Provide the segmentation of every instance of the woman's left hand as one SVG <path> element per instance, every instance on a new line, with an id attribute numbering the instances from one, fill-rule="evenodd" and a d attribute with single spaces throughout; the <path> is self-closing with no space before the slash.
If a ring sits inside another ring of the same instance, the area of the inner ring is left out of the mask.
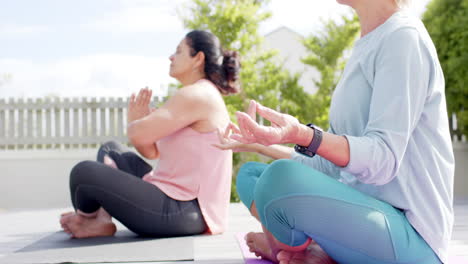
<path id="1" fill-rule="evenodd" d="M 134 94 L 131 95 L 128 106 L 127 122 L 129 123 L 136 120 L 140 119 L 146 116 L 155 110 L 155 109 L 150 108 L 149 104 L 150 104 L 151 99 L 152 95 L 152 90 L 150 90 L 147 86 L 146 88 L 142 88 L 139 92 L 137 96 Z"/>
<path id="2" fill-rule="evenodd" d="M 251 100 L 248 111 L 248 113 L 238 112 L 236 114 L 239 126 L 239 133 L 231 135 L 231 138 L 240 142 L 249 144 L 252 143 L 259 143 L 267 146 L 274 144 L 294 143 L 297 142 L 300 133 L 300 122 L 293 116 L 281 113 L 267 107 L 265 107 L 253 100 Z M 256 121 L 256 113 L 271 122 L 272 126 L 267 126 L 259 125 Z"/>
<path id="3" fill-rule="evenodd" d="M 219 129 L 217 130 L 218 134 L 219 142 L 218 144 L 214 144 L 212 145 L 222 150 L 231 150 L 234 152 L 255 152 L 255 147 L 251 144 L 245 144 L 231 138 L 230 139 L 231 132 L 237 133 L 241 133 L 239 129 L 234 123 L 230 122 L 224 132 Z"/>

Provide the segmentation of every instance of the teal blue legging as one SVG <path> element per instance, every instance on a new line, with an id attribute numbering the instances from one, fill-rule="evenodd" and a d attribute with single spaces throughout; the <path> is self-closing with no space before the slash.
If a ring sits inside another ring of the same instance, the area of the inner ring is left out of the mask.
<path id="1" fill-rule="evenodd" d="M 278 160 L 269 165 L 256 162 L 248 162 L 242 166 L 237 176 L 237 190 L 242 201 L 249 209 L 254 201 L 261 221 L 265 228 L 269 231 L 281 242 L 293 247 L 302 245 L 310 238 L 317 242 L 337 263 L 377 263 L 381 264 L 390 263 L 411 263 L 424 264 L 441 263 L 437 256 L 424 240 L 412 227 L 402 211 L 372 197 L 362 193 L 320 172 L 292 160 Z"/>

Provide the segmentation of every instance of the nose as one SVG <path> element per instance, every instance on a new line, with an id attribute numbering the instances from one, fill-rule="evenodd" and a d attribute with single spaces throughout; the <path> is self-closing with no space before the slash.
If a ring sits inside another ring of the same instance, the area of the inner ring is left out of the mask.
<path id="1" fill-rule="evenodd" d="M 174 55 L 171 55 L 169 58 L 170 61 L 172 62 L 174 59 Z"/>

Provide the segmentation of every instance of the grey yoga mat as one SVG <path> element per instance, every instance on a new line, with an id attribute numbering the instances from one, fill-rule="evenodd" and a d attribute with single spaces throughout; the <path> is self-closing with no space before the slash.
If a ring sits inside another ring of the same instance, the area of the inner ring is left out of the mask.
<path id="1" fill-rule="evenodd" d="M 137 236 L 133 233 L 127 230 L 119 230 L 114 237 L 105 237 L 81 239 L 70 239 L 66 233 L 62 232 L 53 233 L 15 252 L 0 259 L 1 264 L 59 263 L 86 263 L 125 262 L 139 262 L 178 261 L 193 260 L 194 251 L 193 237 L 161 238 L 145 238 Z"/>

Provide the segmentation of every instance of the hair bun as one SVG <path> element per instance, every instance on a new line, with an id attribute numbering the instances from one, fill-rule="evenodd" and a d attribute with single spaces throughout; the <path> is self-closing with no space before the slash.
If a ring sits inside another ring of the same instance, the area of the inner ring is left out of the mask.
<path id="1" fill-rule="evenodd" d="M 226 78 L 228 82 L 235 82 L 239 79 L 240 63 L 239 53 L 236 51 L 231 51 L 227 50 L 223 52 L 223 59 L 222 66 L 224 69 L 226 74 Z"/>

